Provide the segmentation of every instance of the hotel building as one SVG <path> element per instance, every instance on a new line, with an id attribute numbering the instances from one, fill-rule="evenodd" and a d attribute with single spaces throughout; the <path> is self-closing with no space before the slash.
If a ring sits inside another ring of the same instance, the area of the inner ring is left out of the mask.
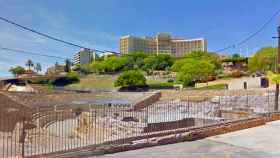
<path id="1" fill-rule="evenodd" d="M 195 51 L 207 51 L 207 42 L 206 40 L 202 38 L 194 39 L 189 39 L 173 38 L 168 34 L 164 33 L 160 33 L 155 37 L 146 37 L 142 38 L 131 36 L 130 35 L 121 37 L 120 42 L 120 52 L 122 55 L 137 51 L 143 51 L 147 53 L 154 54 L 167 54 L 171 55 L 175 57 L 181 57 L 190 52 Z"/>
<path id="2" fill-rule="evenodd" d="M 96 54 L 94 54 L 96 53 L 88 49 L 82 49 L 82 50 L 75 54 L 74 57 L 73 61 L 74 65 L 81 64 L 79 65 L 87 64 L 91 63 L 94 59 Z"/>

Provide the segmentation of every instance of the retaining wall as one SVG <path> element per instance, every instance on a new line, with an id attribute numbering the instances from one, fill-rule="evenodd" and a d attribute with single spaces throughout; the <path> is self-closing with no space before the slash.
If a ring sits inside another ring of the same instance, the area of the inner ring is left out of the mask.
<path id="1" fill-rule="evenodd" d="M 135 110 L 144 109 L 146 107 L 158 101 L 161 97 L 161 92 L 156 92 L 154 93 L 153 93 L 149 96 L 140 101 L 136 103 L 135 102 L 134 109 Z"/>
<path id="2" fill-rule="evenodd" d="M 82 149 L 69 151 L 65 152 L 55 153 L 47 155 L 41 156 L 39 157 L 43 157 L 50 158 L 55 156 L 63 158 L 78 157 L 84 157 L 115 153 L 120 152 L 139 149 L 149 147 L 177 143 L 187 141 L 193 141 L 201 139 L 208 137 L 227 133 L 245 129 L 256 127 L 264 125 L 268 122 L 280 120 L 280 113 L 272 113 L 265 116 L 261 116 L 259 117 L 234 121 L 217 124 L 204 127 L 196 128 L 189 128 L 159 133 L 155 133 L 151 135 L 142 136 L 134 137 L 116 141 L 110 142 L 100 145 L 96 146 L 92 146 Z M 35 158 L 34 156 L 31 158 Z"/>

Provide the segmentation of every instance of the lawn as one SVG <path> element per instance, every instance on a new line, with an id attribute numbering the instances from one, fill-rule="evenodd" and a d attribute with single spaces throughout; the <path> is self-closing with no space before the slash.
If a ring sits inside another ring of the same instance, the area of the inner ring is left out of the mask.
<path id="1" fill-rule="evenodd" d="M 115 87 L 114 86 L 114 82 L 117 78 L 120 75 L 100 75 L 92 74 L 80 78 L 80 82 L 66 86 L 68 88 L 72 88 L 79 89 L 88 88 L 102 90 L 111 90 L 117 88 Z M 154 79 L 151 78 L 147 79 L 147 84 L 150 85 L 158 86 L 163 83 L 165 83 L 165 82 L 159 79 Z"/>
<path id="2" fill-rule="evenodd" d="M 69 88 L 84 88 L 101 89 L 114 89 L 114 81 L 117 79 L 118 75 L 99 75 L 94 74 L 90 75 L 83 77 L 80 78 L 80 82 L 78 83 L 73 84 L 66 86 Z"/>
<path id="3" fill-rule="evenodd" d="M 226 89 L 227 85 L 228 84 L 217 84 L 215 85 L 211 85 L 203 87 L 195 88 L 195 90 L 222 90 Z"/>

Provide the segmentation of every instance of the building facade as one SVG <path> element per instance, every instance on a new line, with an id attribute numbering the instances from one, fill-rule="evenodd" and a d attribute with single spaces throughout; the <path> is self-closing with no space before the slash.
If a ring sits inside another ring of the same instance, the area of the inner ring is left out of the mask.
<path id="1" fill-rule="evenodd" d="M 142 38 L 131 36 L 125 36 L 121 37 L 120 42 L 120 52 L 122 55 L 137 51 L 143 51 L 150 54 L 167 54 L 171 55 L 175 57 L 181 57 L 190 52 L 195 51 L 207 51 L 207 42 L 206 40 L 202 38 L 194 39 L 190 39 L 172 38 L 169 34 L 163 33 L 161 33 L 154 37 L 146 37 Z"/>
<path id="2" fill-rule="evenodd" d="M 81 64 L 79 65 L 87 64 L 91 63 L 95 58 L 95 56 L 96 54 L 92 51 L 88 49 L 82 49 L 82 50 L 75 54 L 74 57 L 73 61 L 74 65 Z"/>

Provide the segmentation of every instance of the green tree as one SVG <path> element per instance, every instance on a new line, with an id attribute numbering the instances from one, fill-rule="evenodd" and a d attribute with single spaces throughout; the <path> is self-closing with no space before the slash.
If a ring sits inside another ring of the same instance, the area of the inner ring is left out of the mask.
<path id="1" fill-rule="evenodd" d="M 259 71 L 263 72 L 270 71 L 275 71 L 276 58 L 277 52 L 277 48 L 270 47 L 266 47 L 259 50 L 255 53 L 253 57 L 249 58 L 248 65 L 250 72 L 255 72 Z"/>
<path id="2" fill-rule="evenodd" d="M 237 54 L 233 54 L 231 57 L 232 60 L 235 61 L 242 60 L 243 58 L 241 55 L 236 53 Z"/>
<path id="3" fill-rule="evenodd" d="M 190 53 L 185 56 L 185 58 L 187 58 L 199 60 L 205 60 L 209 62 L 215 66 L 215 69 L 221 69 L 222 67 L 222 62 L 218 54 L 214 53 L 207 52 L 201 51 L 194 51 Z"/>
<path id="4" fill-rule="evenodd" d="M 134 52 L 127 55 L 125 56 L 127 57 L 125 69 L 128 70 L 138 69 L 142 69 L 144 65 L 144 59 L 149 56 L 145 53 L 140 51 L 141 52 Z"/>
<path id="5" fill-rule="evenodd" d="M 10 71 L 15 77 L 24 73 L 25 71 L 25 69 L 24 68 L 20 66 L 15 66 L 17 67 L 12 67 L 9 69 L 9 73 Z"/>
<path id="6" fill-rule="evenodd" d="M 121 57 L 111 56 L 104 60 L 99 61 L 95 61 L 90 64 L 90 66 L 93 72 L 100 73 L 115 73 L 120 71 L 123 70 L 126 64 L 127 57 Z"/>
<path id="7" fill-rule="evenodd" d="M 185 64 L 187 63 L 189 59 L 187 59 L 183 58 L 185 59 L 180 59 L 178 60 L 172 65 L 171 70 L 174 72 L 179 72 L 182 68 L 184 65 Z"/>
<path id="8" fill-rule="evenodd" d="M 115 84 L 114 82 L 115 87 L 123 87 L 140 86 L 145 86 L 146 84 L 146 80 L 145 76 L 140 72 L 142 71 L 136 70 L 128 70 L 130 71 L 126 71 L 121 74 L 115 82 Z"/>
<path id="9" fill-rule="evenodd" d="M 210 63 L 210 62 L 204 60 L 188 59 L 181 69 L 180 69 L 179 73 L 177 77 L 178 80 L 183 82 L 185 86 L 187 86 L 194 82 L 201 81 L 207 81 L 209 75 L 213 75 L 215 71 L 215 65 Z"/>
<path id="10" fill-rule="evenodd" d="M 148 71 L 159 70 L 164 70 L 168 69 L 172 66 L 174 62 L 173 58 L 169 55 L 161 54 L 157 55 L 153 55 L 148 57 L 144 59 L 144 70 Z"/>
<path id="11" fill-rule="evenodd" d="M 81 74 L 83 74 L 87 75 L 92 73 L 93 71 L 90 64 L 82 64 L 81 66 L 80 64 L 79 70 Z"/>
<path id="12" fill-rule="evenodd" d="M 37 73 L 41 71 L 42 71 L 42 67 L 40 63 L 36 63 L 35 68 L 35 69 Z"/>
<path id="13" fill-rule="evenodd" d="M 201 61 L 205 61 L 209 62 L 209 63 L 214 65 L 214 68 L 216 72 L 217 72 L 222 69 L 221 61 L 219 55 L 215 54 L 216 53 L 211 53 L 200 51 L 195 51 L 188 54 L 184 57 L 182 59 L 176 60 L 174 64 L 172 65 L 171 70 L 175 72 L 179 72 L 183 67 L 185 64 L 191 61 L 196 60 Z"/>
<path id="14" fill-rule="evenodd" d="M 268 73 L 268 77 L 272 83 L 276 84 L 275 98 L 275 102 L 274 109 L 276 111 L 278 111 L 279 107 L 278 103 L 279 99 L 279 90 L 280 78 L 280 74 L 272 73 L 274 72 L 269 71 Z"/>
<path id="15" fill-rule="evenodd" d="M 228 62 L 233 62 L 234 63 L 242 61 L 247 61 L 247 57 L 244 57 L 239 54 L 235 53 L 237 54 L 234 54 L 230 56 L 225 59 L 223 59 L 223 61 Z"/>
<path id="16" fill-rule="evenodd" d="M 34 65 L 33 61 L 29 59 L 29 61 L 28 59 L 25 65 L 28 67 L 28 70 L 32 70 L 31 69 Z"/>
<path id="17" fill-rule="evenodd" d="M 126 58 L 124 57 L 120 57 L 110 56 L 112 57 L 108 57 L 106 60 L 102 61 L 104 62 L 105 71 L 108 72 L 109 72 L 113 73 L 118 72 L 123 69 L 126 63 Z"/>
<path id="18" fill-rule="evenodd" d="M 105 66 L 103 61 L 95 61 L 91 63 L 90 66 L 93 72 L 96 73 L 105 73 Z"/>

